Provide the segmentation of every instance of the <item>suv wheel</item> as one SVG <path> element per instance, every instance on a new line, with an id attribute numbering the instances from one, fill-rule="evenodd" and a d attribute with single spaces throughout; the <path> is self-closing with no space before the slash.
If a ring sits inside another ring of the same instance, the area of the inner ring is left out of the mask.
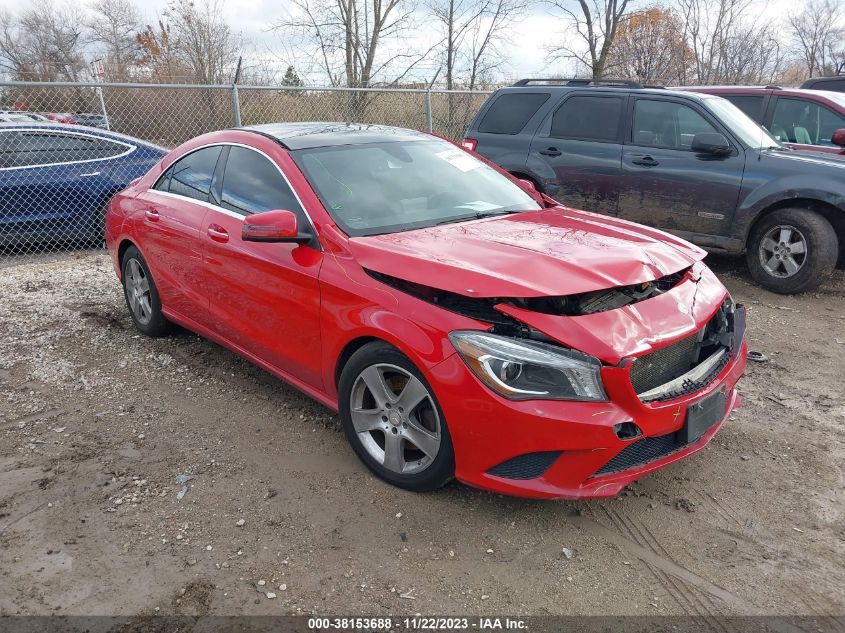
<path id="1" fill-rule="evenodd" d="M 343 369 L 338 386 L 340 415 L 345 435 L 358 456 L 371 471 L 393 485 L 413 491 L 429 491 L 441 487 L 454 476 L 454 456 L 449 433 L 443 414 L 431 388 L 418 368 L 397 349 L 383 342 L 375 342 L 364 346 L 353 354 Z"/>
<path id="2" fill-rule="evenodd" d="M 815 212 L 799 208 L 787 208 L 778 210 L 764 217 L 752 229 L 747 246 L 747 262 L 752 276 L 761 286 L 778 293 L 787 294 L 814 291 L 834 269 L 838 255 L 838 242 L 834 229 L 827 219 Z"/>

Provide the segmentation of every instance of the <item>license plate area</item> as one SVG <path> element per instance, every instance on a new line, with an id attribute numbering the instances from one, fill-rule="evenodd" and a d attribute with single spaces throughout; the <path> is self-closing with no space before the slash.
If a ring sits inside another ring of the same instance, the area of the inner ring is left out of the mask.
<path id="1" fill-rule="evenodd" d="M 686 419 L 684 425 L 677 433 L 677 442 L 684 444 L 688 444 L 698 440 L 715 424 L 723 419 L 727 402 L 727 393 L 722 389 L 693 404 L 688 407 Z"/>

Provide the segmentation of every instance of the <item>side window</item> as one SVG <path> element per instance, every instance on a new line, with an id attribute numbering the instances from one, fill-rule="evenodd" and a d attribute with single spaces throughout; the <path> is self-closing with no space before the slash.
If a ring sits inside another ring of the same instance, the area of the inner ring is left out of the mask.
<path id="1" fill-rule="evenodd" d="M 708 121 L 692 108 L 677 102 L 637 99 L 635 103 L 632 137 L 633 144 L 650 147 L 689 150 L 696 133 L 718 132 Z"/>
<path id="2" fill-rule="evenodd" d="M 608 141 L 616 141 L 618 137 L 619 127 L 622 110 L 623 99 L 619 97 L 573 96 L 566 100 L 553 115 L 551 123 L 550 136 L 557 138 L 569 138 Z"/>
<path id="3" fill-rule="evenodd" d="M 174 163 L 164 175 L 169 178 L 169 192 L 209 203 L 209 196 L 213 177 L 216 165 L 221 152 L 221 146 L 214 146 L 201 149 L 191 153 Z"/>
<path id="4" fill-rule="evenodd" d="M 549 93 L 507 93 L 499 96 L 492 104 L 484 116 L 479 125 L 478 131 L 484 133 L 516 135 L 520 132 L 531 118 L 550 97 Z"/>
<path id="5" fill-rule="evenodd" d="M 126 152 L 128 148 L 124 145 L 100 138 L 78 135 L 23 131 L 10 133 L 2 148 L 2 167 L 29 167 L 71 163 L 81 161 L 109 158 Z"/>
<path id="6" fill-rule="evenodd" d="M 828 146 L 834 146 L 831 140 L 834 131 L 841 128 L 845 128 L 845 119 L 834 112 L 816 103 L 804 100 L 781 97 L 777 101 L 774 112 L 771 132 L 782 141 L 800 144 Z"/>
<path id="7" fill-rule="evenodd" d="M 720 95 L 734 105 L 754 121 L 758 123 L 762 123 L 763 117 L 763 107 L 765 96 L 760 94 L 759 96 L 745 95 L 723 94 L 725 95 Z"/>
<path id="8" fill-rule="evenodd" d="M 269 159 L 257 152 L 241 147 L 233 146 L 230 150 L 223 178 L 222 197 L 222 206 L 227 209 L 245 215 L 269 210 L 282 209 L 293 211 L 303 220 L 303 212 L 292 190 L 276 167 Z"/>

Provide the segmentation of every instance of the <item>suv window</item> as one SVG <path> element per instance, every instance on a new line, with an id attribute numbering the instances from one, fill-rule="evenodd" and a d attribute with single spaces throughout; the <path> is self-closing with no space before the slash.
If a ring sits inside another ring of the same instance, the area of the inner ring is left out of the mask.
<path id="1" fill-rule="evenodd" d="M 29 167 L 65 164 L 88 160 L 106 159 L 126 153 L 129 148 L 125 145 L 102 138 L 82 135 L 23 131 L 4 131 L 0 143 L 0 167 L 8 168 L 15 167 Z"/>
<path id="2" fill-rule="evenodd" d="M 268 159 L 257 152 L 241 147 L 234 146 L 230 150 L 225 169 L 223 181 L 221 207 L 246 215 L 259 212 L 278 209 L 290 210 L 298 214 L 301 222 L 303 214 L 296 196 L 275 165 Z"/>
<path id="3" fill-rule="evenodd" d="M 553 115 L 551 125 L 550 136 L 557 138 L 569 138 L 608 141 L 617 141 L 623 101 L 621 97 L 573 96 L 566 100 Z"/>
<path id="4" fill-rule="evenodd" d="M 758 123 L 761 123 L 763 119 L 763 106 L 766 95 L 746 95 L 722 94 L 721 96 L 733 104 L 753 120 Z"/>
<path id="5" fill-rule="evenodd" d="M 220 145 L 201 149 L 193 152 L 175 162 L 156 183 L 154 189 L 170 192 L 205 202 L 209 202 L 209 194 L 214 173 L 221 151 Z"/>
<path id="6" fill-rule="evenodd" d="M 637 99 L 635 103 L 632 137 L 633 144 L 650 147 L 689 150 L 696 133 L 718 132 L 708 121 L 692 108 L 681 103 L 643 99 Z"/>
<path id="7" fill-rule="evenodd" d="M 531 118 L 550 97 L 550 93 L 505 93 L 494 101 L 484 116 L 479 125 L 478 131 L 482 133 L 503 134 L 515 135 L 520 132 Z"/>
<path id="8" fill-rule="evenodd" d="M 834 146 L 831 140 L 834 131 L 845 127 L 845 118 L 819 104 L 807 100 L 779 97 L 776 104 L 773 116 L 771 132 L 781 141 L 809 145 Z"/>

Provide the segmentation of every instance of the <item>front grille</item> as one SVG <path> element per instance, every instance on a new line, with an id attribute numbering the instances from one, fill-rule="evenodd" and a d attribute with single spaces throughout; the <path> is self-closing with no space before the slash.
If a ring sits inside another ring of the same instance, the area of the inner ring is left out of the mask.
<path id="1" fill-rule="evenodd" d="M 634 390 L 638 393 L 646 392 L 670 381 L 684 374 L 690 370 L 697 359 L 700 331 L 688 337 L 677 342 L 636 359 L 631 369 L 630 378 Z"/>
<path id="2" fill-rule="evenodd" d="M 648 402 L 671 399 L 700 390 L 716 378 L 728 363 L 744 337 L 744 307 L 734 306 L 729 298 L 703 328 L 683 339 L 665 347 L 637 358 L 631 366 L 630 380 L 635 392 L 640 395 L 643 402 Z M 686 380 L 680 385 L 676 384 L 672 389 L 646 397 L 641 395 L 672 381 L 688 373 L 720 350 L 727 350 L 719 363 L 705 376 L 700 376 L 693 380 Z"/>
<path id="3" fill-rule="evenodd" d="M 624 471 L 654 461 L 684 448 L 685 444 L 677 440 L 677 436 L 674 432 L 666 435 L 654 437 L 645 437 L 627 446 L 612 459 L 593 475 L 600 476 Z"/>
<path id="4" fill-rule="evenodd" d="M 525 480 L 537 478 L 544 474 L 560 455 L 562 451 L 545 451 L 525 454 L 512 458 L 501 463 L 488 470 L 488 474 L 504 478 L 516 480 Z"/>

